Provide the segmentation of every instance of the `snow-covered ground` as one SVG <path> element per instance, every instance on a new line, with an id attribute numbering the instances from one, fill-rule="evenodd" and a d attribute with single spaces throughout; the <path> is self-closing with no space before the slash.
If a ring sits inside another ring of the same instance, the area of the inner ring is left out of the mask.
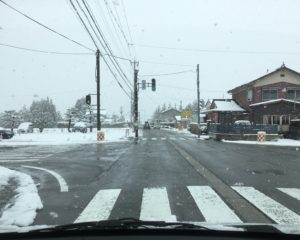
<path id="1" fill-rule="evenodd" d="M 78 132 L 74 133 L 70 133 L 65 129 L 61 129 L 55 128 L 53 129 L 46 129 L 41 133 L 34 131 L 34 133 L 19 134 L 15 134 L 15 135 L 12 139 L 4 140 L 0 140 L 0 146 L 30 145 L 52 145 L 75 144 L 85 144 L 98 143 L 97 138 L 97 130 L 93 128 L 93 132 L 83 133 Z M 110 142 L 125 141 L 129 139 L 133 134 L 132 129 L 128 129 L 129 135 L 126 134 L 126 128 L 105 128 L 101 130 L 105 133 L 104 142 Z"/>
<path id="2" fill-rule="evenodd" d="M 300 142 L 299 140 L 285 139 L 279 139 L 276 141 L 268 141 L 262 142 L 252 141 L 236 140 L 238 141 L 223 140 L 221 141 L 228 143 L 245 144 L 262 145 L 282 146 L 285 146 L 298 147 L 296 148 L 300 147 Z"/>
<path id="3" fill-rule="evenodd" d="M 36 211 L 43 208 L 43 205 L 40 198 L 36 187 L 33 180 L 29 175 L 13 170 L 7 169 L 9 168 L 0 167 L 0 193 L 3 188 L 8 185 L 11 180 L 14 180 L 17 184 L 15 194 L 12 198 L 4 207 L 0 212 L 1 213 L 0 220 L 0 224 L 1 228 L 19 227 L 23 227 L 31 225 L 33 223 L 36 216 Z"/>
<path id="4" fill-rule="evenodd" d="M 199 136 L 196 134 L 194 134 L 190 132 L 186 129 L 178 130 L 180 129 L 174 128 L 161 128 L 161 130 L 168 131 L 176 132 L 177 133 L 192 137 L 196 138 Z M 207 135 L 200 135 L 200 139 L 203 140 L 204 140 L 211 138 Z"/>

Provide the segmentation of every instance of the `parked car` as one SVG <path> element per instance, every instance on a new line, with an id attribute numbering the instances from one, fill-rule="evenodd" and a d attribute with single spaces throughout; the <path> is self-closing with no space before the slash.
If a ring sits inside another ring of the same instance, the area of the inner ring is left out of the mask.
<path id="1" fill-rule="evenodd" d="M 30 122 L 23 122 L 25 123 L 21 123 L 18 128 L 17 131 L 17 133 L 33 133 L 33 124 Z"/>
<path id="2" fill-rule="evenodd" d="M 9 139 L 13 137 L 14 135 L 14 133 L 12 131 L 5 129 L 1 127 L 0 128 L 0 139 Z"/>
<path id="3" fill-rule="evenodd" d="M 251 122 L 248 120 L 238 120 L 234 122 L 234 125 L 245 126 L 251 126 Z"/>
<path id="4" fill-rule="evenodd" d="M 87 124 L 84 122 L 79 122 L 75 123 L 73 127 L 72 132 L 78 132 L 87 133 Z"/>
<path id="5" fill-rule="evenodd" d="M 300 119 L 293 119 L 295 120 L 291 120 L 289 126 L 289 130 L 286 136 L 286 137 L 294 139 L 300 139 Z"/>

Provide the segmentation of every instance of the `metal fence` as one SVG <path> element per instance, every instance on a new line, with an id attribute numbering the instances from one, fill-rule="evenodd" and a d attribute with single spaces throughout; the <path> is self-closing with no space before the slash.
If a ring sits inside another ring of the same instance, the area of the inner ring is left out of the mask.
<path id="1" fill-rule="evenodd" d="M 242 134 L 240 135 L 247 134 L 257 134 L 258 131 L 263 131 L 267 133 L 268 134 L 277 134 L 278 132 L 278 126 L 276 125 L 254 124 L 256 125 L 236 125 L 232 124 L 230 125 L 214 124 L 210 124 L 209 127 L 209 132 L 214 133 L 234 134 Z"/>

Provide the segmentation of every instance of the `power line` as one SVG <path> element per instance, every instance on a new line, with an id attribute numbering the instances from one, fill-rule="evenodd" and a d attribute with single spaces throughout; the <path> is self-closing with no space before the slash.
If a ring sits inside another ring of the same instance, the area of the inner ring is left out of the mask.
<path id="1" fill-rule="evenodd" d="M 94 38 L 93 38 L 84 21 L 81 17 L 75 6 L 72 2 L 71 0 L 70 1 L 70 2 L 72 5 L 72 6 L 80 20 L 87 31 L 92 39 L 97 49 L 99 49 Z M 114 78 L 117 82 L 118 84 L 127 96 L 130 97 L 130 96 L 126 90 L 124 88 L 117 78 L 115 74 L 112 70 L 110 66 L 104 57 L 103 59 L 112 74 Z M 89 24 L 97 38 L 100 42 L 103 47 L 104 47 L 98 36 L 95 31 L 91 24 L 91 23 L 88 18 L 86 14 L 83 10 L 81 6 L 77 0 L 76 0 L 77 4 L 78 5 L 88 21 Z M 94 23 L 96 24 L 95 21 Z"/>
<path id="2" fill-rule="evenodd" d="M 97 45 L 95 40 L 89 30 L 85 23 L 81 17 L 78 11 L 77 10 L 77 9 L 73 3 L 72 0 L 69 0 L 75 12 L 83 25 L 85 29 L 90 37 L 94 44 L 97 49 L 100 48 Z M 76 0 L 77 4 L 79 5 L 78 1 Z"/>
<path id="3" fill-rule="evenodd" d="M 150 76 L 162 76 L 171 75 L 175 75 L 191 72 L 195 72 L 195 70 L 187 70 L 185 71 L 176 72 L 166 73 L 154 74 L 140 75 L 141 77 Z"/>
<path id="4" fill-rule="evenodd" d="M 35 49 L 22 47 L 8 44 L 0 43 L 1 46 L 3 46 L 12 48 L 22 50 L 33 52 L 42 53 L 50 54 L 63 55 L 95 55 L 92 53 L 80 53 L 68 52 L 64 52 L 48 51 Z"/>
<path id="5" fill-rule="evenodd" d="M 139 62 L 150 64 L 161 65 L 166 65 L 175 66 L 190 67 L 194 67 L 194 65 L 183 64 L 173 63 L 161 62 L 151 61 L 143 60 L 139 60 Z"/>
<path id="6" fill-rule="evenodd" d="M 225 50 L 207 49 L 187 48 L 170 47 L 153 45 L 139 44 L 133 44 L 134 46 L 148 48 L 159 49 L 163 49 L 181 51 L 197 52 L 210 53 L 216 53 L 235 54 L 275 54 L 273 55 L 279 54 L 296 55 L 300 55 L 300 52 L 294 52 L 274 51 L 254 51 L 234 50 Z"/>
<path id="7" fill-rule="evenodd" d="M 182 87 L 177 87 L 175 86 L 162 84 L 158 84 L 158 86 L 168 88 L 176 89 L 180 90 L 195 91 L 195 89 Z M 211 92 L 222 93 L 226 93 L 226 91 L 217 90 L 205 89 L 201 89 L 201 92 Z"/>
<path id="8" fill-rule="evenodd" d="M 130 29 L 128 20 L 126 10 L 124 3 L 124 2 L 125 1 L 121 0 L 121 3 L 125 18 L 126 22 L 127 28 L 131 42 L 132 43 L 133 43 L 133 40 L 132 35 Z M 134 54 L 137 59 L 137 56 L 135 48 L 131 43 L 130 47 L 131 45 L 133 48 Z"/>
<path id="9" fill-rule="evenodd" d="M 50 31 L 70 41 L 84 48 L 94 52 L 94 50 L 74 40 L 70 38 L 65 35 L 60 33 L 45 25 L 34 19 L 20 11 L 8 4 L 2 0 L 0 0 L 0 2 L 4 4 L 8 7 L 22 15 L 28 19 L 34 22 Z"/>
<path id="10" fill-rule="evenodd" d="M 115 40 L 116 46 L 124 56 L 128 54 L 126 52 L 124 49 L 123 43 L 119 36 L 118 32 L 112 18 L 110 14 L 109 17 L 109 18 L 112 24 L 114 31 L 112 30 L 111 29 L 109 22 L 106 18 L 105 13 L 101 6 L 100 1 L 97 0 L 95 1 L 99 11 L 99 15 L 100 15 L 103 21 L 105 26 L 106 26 L 110 36 L 111 36 L 111 38 Z M 132 70 L 132 68 L 129 69 Z M 109 12 L 108 13 L 109 15 Z"/>
<path id="11" fill-rule="evenodd" d="M 124 80 L 125 83 L 129 88 L 131 90 L 132 85 L 120 66 L 117 60 L 113 58 L 110 57 L 114 55 L 113 54 L 112 49 L 111 49 L 102 32 L 98 25 L 97 21 L 92 12 L 89 5 L 88 4 L 85 0 L 82 0 L 83 3 L 88 13 L 94 24 L 104 43 L 101 41 L 96 32 L 92 26 L 91 22 L 90 22 L 88 17 L 82 9 L 80 10 L 82 10 L 97 38 L 104 49 L 105 50 L 105 46 L 106 46 L 108 51 L 112 54 L 110 54 L 106 55 L 108 56 L 123 80 Z"/>
<path id="12" fill-rule="evenodd" d="M 106 5 L 106 7 L 109 13 L 113 18 L 116 23 L 116 24 L 118 27 L 126 43 L 130 53 L 130 44 L 126 36 L 122 27 L 118 22 L 109 5 L 107 1 L 105 0 L 104 1 Z"/>

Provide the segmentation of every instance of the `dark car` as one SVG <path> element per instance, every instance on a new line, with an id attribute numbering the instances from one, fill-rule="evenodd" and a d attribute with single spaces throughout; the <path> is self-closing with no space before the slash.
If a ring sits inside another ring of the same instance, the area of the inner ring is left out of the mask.
<path id="1" fill-rule="evenodd" d="M 288 138 L 296 139 L 300 139 L 300 119 L 293 119 L 295 120 L 291 120 L 289 127 L 289 131 L 287 135 Z"/>
<path id="2" fill-rule="evenodd" d="M 15 134 L 11 131 L 3 129 L 0 129 L 0 139 L 9 139 L 13 137 L 14 135 Z"/>
<path id="3" fill-rule="evenodd" d="M 147 130 L 151 129 L 150 125 L 148 121 L 146 121 L 143 127 L 143 129 Z"/>

